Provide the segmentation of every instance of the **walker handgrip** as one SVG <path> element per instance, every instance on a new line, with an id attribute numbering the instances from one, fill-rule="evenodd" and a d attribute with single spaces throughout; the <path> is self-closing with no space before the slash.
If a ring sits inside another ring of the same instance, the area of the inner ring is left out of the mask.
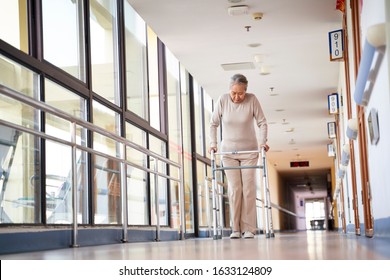
<path id="1" fill-rule="evenodd" d="M 255 153 L 260 153 L 260 150 L 249 150 L 247 151 L 228 151 L 215 153 L 215 155 L 231 155 L 238 154 Z"/>

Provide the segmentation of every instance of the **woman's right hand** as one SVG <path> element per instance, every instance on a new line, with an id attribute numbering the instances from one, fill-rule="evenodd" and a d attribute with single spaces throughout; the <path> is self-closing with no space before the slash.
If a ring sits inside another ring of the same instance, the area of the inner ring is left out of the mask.
<path id="1" fill-rule="evenodd" d="M 217 147 L 210 147 L 208 151 L 211 155 L 212 150 L 215 154 L 217 151 Z"/>

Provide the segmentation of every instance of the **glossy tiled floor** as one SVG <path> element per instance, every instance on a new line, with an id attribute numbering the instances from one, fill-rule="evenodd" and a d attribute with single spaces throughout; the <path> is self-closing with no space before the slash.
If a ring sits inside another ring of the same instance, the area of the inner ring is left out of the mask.
<path id="1" fill-rule="evenodd" d="M 342 234 L 334 232 L 318 231 L 309 231 L 297 233 L 276 233 L 274 238 L 267 238 L 263 235 L 259 235 L 252 239 L 245 239 L 231 240 L 227 237 L 220 240 L 214 240 L 206 238 L 198 239 L 189 239 L 181 241 L 168 241 L 141 243 L 131 243 L 74 248 L 7 255 L 0 255 L 0 259 L 5 260 L 103 260 L 174 260 L 233 260 L 237 259 L 246 260 L 260 259 L 279 260 L 390 260 L 390 240 L 378 238 L 368 238 L 351 234 Z"/>

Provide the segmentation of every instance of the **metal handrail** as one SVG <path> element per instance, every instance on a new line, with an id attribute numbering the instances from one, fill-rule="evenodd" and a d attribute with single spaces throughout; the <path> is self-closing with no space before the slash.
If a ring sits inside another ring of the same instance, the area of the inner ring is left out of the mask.
<path id="1" fill-rule="evenodd" d="M 171 180 L 179 182 L 179 189 L 183 187 L 182 166 L 179 164 L 126 139 L 126 138 L 114 134 L 86 121 L 77 118 L 45 103 L 36 100 L 7 87 L 0 85 L 0 93 L 8 97 L 23 103 L 34 108 L 50 114 L 54 115 L 71 123 L 71 141 L 66 140 L 38 131 L 0 119 L 0 124 L 49 140 L 72 147 L 72 185 L 77 186 L 76 161 L 76 153 L 77 149 L 96 155 L 117 161 L 121 164 L 120 169 L 121 175 L 121 182 L 123 229 L 123 241 L 127 242 L 127 210 L 126 206 L 127 192 L 127 182 L 126 178 L 128 178 L 126 165 L 131 166 L 161 177 Z M 98 133 L 119 143 L 119 155 L 115 156 L 95 150 L 91 148 L 80 145 L 76 143 L 76 127 L 77 125 L 96 133 Z M 179 169 L 179 179 L 160 172 L 157 165 L 154 170 L 134 163 L 126 159 L 126 147 L 131 147 L 146 155 L 155 159 L 156 163 L 160 161 Z M 77 189 L 73 187 L 73 230 L 72 247 L 78 247 L 77 240 L 78 233 L 77 220 Z M 159 213 L 157 213 L 157 222 L 156 235 L 158 240 L 160 233 Z M 181 239 L 184 239 L 184 225 L 182 225 Z M 181 219 L 181 224 L 184 220 L 184 213 L 180 211 Z M 179 198 L 179 203 L 184 204 L 183 198 Z M 156 189 L 159 187 L 156 184 Z M 158 204 L 158 199 L 155 204 Z M 156 205 L 157 210 L 159 205 Z"/>
<path id="2" fill-rule="evenodd" d="M 366 40 L 365 40 L 361 59 L 357 76 L 354 97 L 355 102 L 359 105 L 366 106 L 370 98 L 371 93 L 373 89 L 373 85 L 375 82 L 376 77 L 376 73 L 381 65 L 384 55 L 384 51 L 386 47 L 386 23 L 379 23 L 368 28 L 367 33 Z M 376 63 L 373 65 L 375 53 L 379 52 L 376 59 Z M 371 83 L 368 85 L 366 84 Z"/>

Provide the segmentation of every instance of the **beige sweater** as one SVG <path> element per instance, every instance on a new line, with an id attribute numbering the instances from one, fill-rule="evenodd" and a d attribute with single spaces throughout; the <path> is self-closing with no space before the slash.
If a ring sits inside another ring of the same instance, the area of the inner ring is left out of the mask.
<path id="1" fill-rule="evenodd" d="M 229 94 L 222 95 L 217 101 L 210 122 L 210 147 L 217 147 L 217 129 L 220 124 L 222 124 L 222 140 L 220 150 L 223 151 L 239 151 L 258 150 L 260 145 L 266 144 L 267 138 L 267 122 L 259 102 L 255 95 L 247 92 L 245 98 L 242 103 L 233 103 Z M 254 129 L 256 125 L 258 129 Z"/>

